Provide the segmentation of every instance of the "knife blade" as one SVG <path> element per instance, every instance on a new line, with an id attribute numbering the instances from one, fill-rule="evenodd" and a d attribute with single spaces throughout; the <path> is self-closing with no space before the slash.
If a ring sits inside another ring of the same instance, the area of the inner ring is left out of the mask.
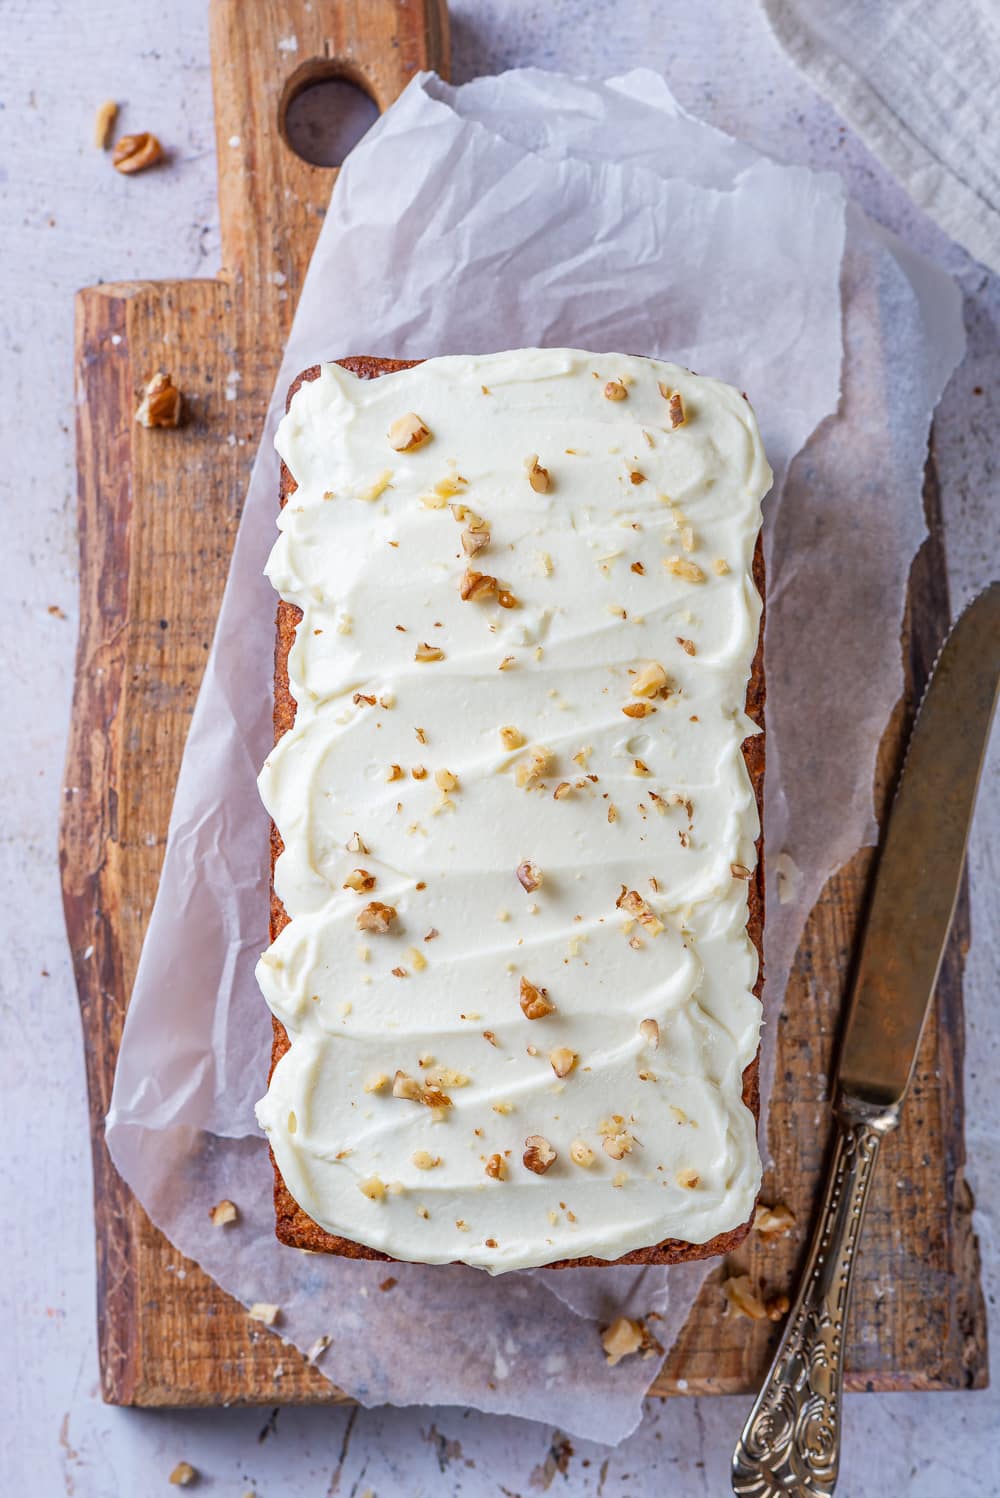
<path id="1" fill-rule="evenodd" d="M 907 1091 L 958 898 L 970 825 L 1000 679 L 1000 584 L 996 582 L 979 595 L 959 617 L 939 655 L 917 715 L 890 817 L 855 975 L 839 1057 L 837 1081 L 842 1096 L 879 1110 L 899 1105 Z"/>

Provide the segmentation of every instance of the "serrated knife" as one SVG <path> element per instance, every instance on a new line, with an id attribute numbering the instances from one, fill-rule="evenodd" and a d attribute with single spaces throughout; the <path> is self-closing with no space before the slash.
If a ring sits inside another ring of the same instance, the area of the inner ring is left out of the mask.
<path id="1" fill-rule="evenodd" d="M 888 824 L 846 1016 L 837 1069 L 834 1108 L 837 1131 L 822 1208 L 814 1232 L 801 1285 L 765 1383 L 752 1409 L 732 1459 L 732 1487 L 740 1498 L 830 1498 L 839 1469 L 845 1327 L 854 1266 L 867 1198 L 883 1137 L 898 1124 L 932 999 L 960 888 L 969 830 L 1000 679 L 1000 585 L 998 581 L 981 593 L 959 618 L 940 652 L 918 712 Z"/>

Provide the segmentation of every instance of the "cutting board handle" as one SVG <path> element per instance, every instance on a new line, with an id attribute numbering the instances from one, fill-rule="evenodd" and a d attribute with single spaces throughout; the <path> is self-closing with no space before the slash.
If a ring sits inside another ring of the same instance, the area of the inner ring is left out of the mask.
<path id="1" fill-rule="evenodd" d="M 314 166 L 297 156 L 284 138 L 284 110 L 297 91 L 327 77 L 344 77 L 362 88 L 382 111 L 394 101 L 420 69 L 433 69 L 446 77 L 450 58 L 446 0 L 212 0 L 210 19 L 224 277 L 275 287 L 275 312 L 281 322 L 289 320 L 327 204 L 337 168 Z"/>

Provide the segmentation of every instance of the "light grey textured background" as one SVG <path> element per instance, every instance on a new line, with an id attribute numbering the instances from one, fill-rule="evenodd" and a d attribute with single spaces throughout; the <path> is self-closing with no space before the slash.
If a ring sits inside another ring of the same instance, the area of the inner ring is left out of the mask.
<path id="1" fill-rule="evenodd" d="M 576 1441 L 571 1454 L 550 1428 L 451 1410 L 309 1410 L 148 1413 L 106 1408 L 98 1398 L 89 1158 L 80 1036 L 58 891 L 56 833 L 75 636 L 75 482 L 72 433 L 72 291 L 102 279 L 211 275 L 219 263 L 207 22 L 203 1 L 4 0 L 0 60 L 0 370 L 0 464 L 5 564 L 1 570 L 8 644 L 2 656 L 6 735 L 0 766 L 0 906 L 5 916 L 0 952 L 0 1089 L 7 1123 L 0 1157 L 6 1345 L 0 1368 L 0 1493 L 37 1498 L 140 1498 L 170 1491 L 166 1475 L 182 1457 L 200 1469 L 204 1490 L 221 1495 L 469 1495 L 556 1494 L 688 1498 L 728 1494 L 728 1458 L 747 1402 L 720 1399 L 653 1404 L 637 1434 L 615 1452 Z M 779 156 L 840 171 L 867 210 L 954 273 L 965 292 L 969 351 L 938 413 L 938 443 L 954 607 L 1000 572 L 1000 487 L 995 458 L 1000 417 L 1000 284 L 933 228 L 780 54 L 751 0 L 616 0 L 457 0 L 453 5 L 454 79 L 525 64 L 603 76 L 642 62 L 662 72 L 681 101 L 697 114 Z M 851 1497 L 978 1498 L 1000 1493 L 1000 1397 L 988 1393 L 850 1398 L 842 1492 Z M 994 1223 L 1000 1192 L 1000 1108 L 995 1097 L 1000 1030 L 994 1004 L 1000 934 L 997 903 L 1000 782 L 996 736 L 971 854 L 974 940 L 968 967 L 968 1141 L 991 1310 L 995 1307 L 1000 1253 Z M 123 129 L 154 129 L 176 154 L 169 167 L 130 182 L 117 177 L 90 144 L 94 107 L 108 95 L 124 101 Z"/>

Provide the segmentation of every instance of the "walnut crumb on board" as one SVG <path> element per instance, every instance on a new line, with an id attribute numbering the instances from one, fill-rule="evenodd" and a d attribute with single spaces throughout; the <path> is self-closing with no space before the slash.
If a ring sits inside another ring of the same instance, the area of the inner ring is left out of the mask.
<path id="1" fill-rule="evenodd" d="M 237 1206 L 231 1200 L 223 1199 L 209 1210 L 210 1219 L 214 1227 L 224 1227 L 239 1220 L 239 1212 Z"/>
<path id="2" fill-rule="evenodd" d="M 173 385 L 170 374 L 158 370 L 148 381 L 135 414 L 135 421 L 145 428 L 176 428 L 180 422 L 182 403 L 181 392 Z"/>
<path id="3" fill-rule="evenodd" d="M 130 175 L 146 169 L 163 158 L 163 149 L 157 137 L 148 131 L 136 134 L 123 136 L 115 144 L 112 156 L 112 163 L 116 170 L 126 175 Z"/>

